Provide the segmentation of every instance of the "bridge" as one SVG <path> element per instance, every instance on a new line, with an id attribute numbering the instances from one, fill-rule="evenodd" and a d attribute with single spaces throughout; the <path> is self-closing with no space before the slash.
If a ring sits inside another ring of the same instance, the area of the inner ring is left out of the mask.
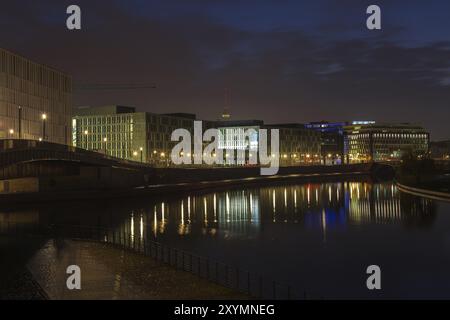
<path id="1" fill-rule="evenodd" d="M 141 172 L 150 174 L 154 172 L 154 168 L 149 164 L 121 159 L 113 157 L 97 152 L 87 150 L 71 146 L 42 141 L 17 139 L 0 140 L 0 180 L 20 178 L 24 177 L 48 175 L 55 174 L 60 175 L 75 174 L 76 168 L 83 166 L 110 167 Z"/>

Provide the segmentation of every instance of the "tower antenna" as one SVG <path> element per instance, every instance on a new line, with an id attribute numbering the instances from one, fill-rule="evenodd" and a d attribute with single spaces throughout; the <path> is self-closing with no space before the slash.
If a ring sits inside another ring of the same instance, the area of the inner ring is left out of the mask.
<path id="1" fill-rule="evenodd" d="M 224 109 L 222 115 L 222 120 L 226 120 L 230 119 L 231 116 L 229 110 L 231 106 L 231 93 L 229 88 L 225 88 L 225 94 L 224 99 L 225 97 L 225 102 Z"/>

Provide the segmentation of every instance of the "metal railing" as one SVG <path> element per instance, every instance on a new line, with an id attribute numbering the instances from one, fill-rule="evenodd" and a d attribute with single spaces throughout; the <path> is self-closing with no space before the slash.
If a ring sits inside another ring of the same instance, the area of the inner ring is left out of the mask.
<path id="1" fill-rule="evenodd" d="M 133 161 L 114 157 L 106 154 L 72 146 L 43 141 L 10 139 L 0 139 L 0 166 L 4 167 L 12 164 L 25 161 L 54 159 L 84 162 L 102 165 L 113 165 L 141 169 L 152 169 L 153 166 L 144 162 Z"/>
<path id="2" fill-rule="evenodd" d="M 38 229 L 22 227 L 15 224 L 3 223 L 0 227 L 0 234 L 12 234 L 19 235 L 25 233 L 29 235 L 43 235 L 54 238 L 66 238 L 93 241 L 104 243 L 150 257 L 157 262 L 174 268 L 181 271 L 188 272 L 203 279 L 246 295 L 250 298 L 287 300 L 296 299 L 324 299 L 320 296 L 311 294 L 304 290 L 300 294 L 290 286 L 273 280 L 256 273 L 187 251 L 172 247 L 162 243 L 143 238 L 137 237 L 122 230 L 115 230 L 99 227 L 72 225 L 55 225 Z"/>

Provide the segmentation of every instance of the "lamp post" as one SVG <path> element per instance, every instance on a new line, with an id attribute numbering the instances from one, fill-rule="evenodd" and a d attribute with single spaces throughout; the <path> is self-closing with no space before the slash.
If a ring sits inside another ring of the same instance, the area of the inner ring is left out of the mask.
<path id="1" fill-rule="evenodd" d="M 160 155 L 163 160 L 163 162 L 166 162 L 166 166 L 167 166 L 167 162 L 165 160 L 165 153 L 163 152 L 161 152 Z"/>
<path id="2" fill-rule="evenodd" d="M 23 138 L 22 137 L 22 127 L 21 123 L 22 115 L 22 108 L 20 105 L 18 108 L 18 127 L 19 139 Z"/>
<path id="3" fill-rule="evenodd" d="M 143 162 L 143 147 L 140 147 L 140 154 L 141 162 Z"/>
<path id="4" fill-rule="evenodd" d="M 43 124 L 42 129 L 43 133 L 42 137 L 44 141 L 46 138 L 46 126 L 47 114 L 43 113 L 41 117 L 42 119 L 42 126 Z"/>
<path id="5" fill-rule="evenodd" d="M 11 129 L 10 128 L 9 133 L 11 137 L 12 139 L 14 135 L 14 129 Z"/>
<path id="6" fill-rule="evenodd" d="M 153 164 L 156 164 L 157 162 L 156 160 L 157 156 L 157 152 L 158 154 L 157 150 L 153 150 L 152 160 Z"/>
<path id="7" fill-rule="evenodd" d="M 106 156 L 107 150 L 107 137 L 105 137 L 103 138 L 104 146 L 104 153 Z"/>
<path id="8" fill-rule="evenodd" d="M 85 149 L 88 149 L 88 132 L 89 134 L 88 130 L 84 130 L 84 134 L 85 138 L 84 141 L 85 139 Z"/>

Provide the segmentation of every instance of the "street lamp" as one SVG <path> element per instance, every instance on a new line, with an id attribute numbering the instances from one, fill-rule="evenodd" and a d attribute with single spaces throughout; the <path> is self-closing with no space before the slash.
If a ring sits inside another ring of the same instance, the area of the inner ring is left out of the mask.
<path id="1" fill-rule="evenodd" d="M 22 133 L 21 118 L 22 120 L 22 108 L 20 105 L 18 108 L 18 125 L 19 135 L 19 139 L 21 139 Z"/>
<path id="2" fill-rule="evenodd" d="M 105 137 L 103 138 L 104 146 L 104 152 L 106 156 L 107 148 L 107 137 Z"/>
<path id="3" fill-rule="evenodd" d="M 85 141 L 85 148 L 88 149 L 88 130 L 84 130 L 83 135 L 84 133 L 85 139 L 84 139 Z"/>
<path id="4" fill-rule="evenodd" d="M 167 166 L 167 160 L 165 158 L 165 154 L 166 153 L 162 152 L 161 151 L 160 156 L 163 160 L 163 163 L 166 163 Z"/>
<path id="5" fill-rule="evenodd" d="M 43 113 L 41 116 L 43 124 L 42 130 L 43 128 L 43 134 L 42 136 L 45 141 L 46 137 L 46 126 L 47 114 Z"/>
<path id="6" fill-rule="evenodd" d="M 14 131 L 15 130 L 11 129 L 9 131 L 10 136 L 13 137 L 14 133 Z"/>
<path id="7" fill-rule="evenodd" d="M 143 162 L 143 147 L 140 147 L 140 154 L 141 162 Z"/>

